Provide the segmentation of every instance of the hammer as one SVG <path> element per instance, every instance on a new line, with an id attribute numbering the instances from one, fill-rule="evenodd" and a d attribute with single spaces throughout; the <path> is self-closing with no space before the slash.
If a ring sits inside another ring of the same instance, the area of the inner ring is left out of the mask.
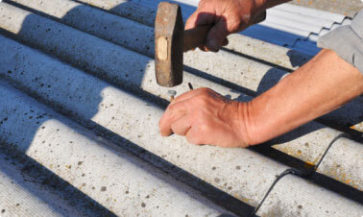
<path id="1" fill-rule="evenodd" d="M 173 87 L 182 83 L 183 77 L 183 52 L 191 50 L 204 44 L 208 32 L 213 25 L 207 25 L 197 26 L 196 28 L 184 31 L 184 25 L 179 5 L 162 1 L 158 6 L 155 22 L 155 73 L 158 84 L 165 87 Z M 266 12 L 258 15 L 253 20 L 250 25 L 263 21 L 266 17 Z"/>

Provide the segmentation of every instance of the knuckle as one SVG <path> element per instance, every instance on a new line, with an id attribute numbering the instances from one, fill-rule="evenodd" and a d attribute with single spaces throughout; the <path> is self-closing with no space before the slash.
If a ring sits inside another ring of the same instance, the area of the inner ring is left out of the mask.
<path id="1" fill-rule="evenodd" d="M 211 133 L 211 125 L 206 121 L 204 121 L 200 124 L 199 129 L 200 135 L 207 136 Z"/>
<path id="2" fill-rule="evenodd" d="M 194 99 L 194 103 L 196 108 L 203 108 L 207 106 L 208 104 L 208 98 L 206 96 L 202 95 L 203 96 L 200 96 Z"/>
<path id="3" fill-rule="evenodd" d="M 206 94 L 210 92 L 212 90 L 209 88 L 204 87 L 197 89 L 199 90 L 201 94 Z"/>
<path id="4" fill-rule="evenodd" d="M 170 116 L 176 112 L 180 105 L 181 104 L 175 103 L 171 104 L 170 104 L 166 110 L 165 115 L 166 116 Z"/>
<path id="5" fill-rule="evenodd" d="M 231 21 L 229 25 L 229 32 L 234 32 L 239 30 L 239 28 L 240 28 L 244 25 L 239 21 L 241 20 L 233 20 L 235 21 Z"/>
<path id="6" fill-rule="evenodd" d="M 196 101 L 200 103 L 204 103 L 207 102 L 210 96 L 210 94 L 212 90 L 208 88 L 202 88 L 198 89 L 199 93 L 198 94 L 195 98 Z"/>
<path id="7" fill-rule="evenodd" d="M 184 128 L 177 127 L 175 124 L 172 124 L 171 127 L 172 132 L 178 135 L 179 135 L 183 136 L 185 133 L 185 132 Z"/>
<path id="8" fill-rule="evenodd" d="M 189 143 L 197 145 L 203 144 L 202 141 L 202 139 L 198 136 L 187 136 L 186 138 L 188 142 Z"/>
<path id="9" fill-rule="evenodd" d="M 164 114 L 164 116 L 170 115 L 172 112 L 173 114 L 173 112 L 175 109 L 175 104 L 169 104 L 169 105 L 166 110 Z"/>
<path id="10" fill-rule="evenodd" d="M 213 124 L 211 122 L 209 118 L 211 118 L 201 114 L 196 117 L 194 125 L 195 127 L 195 131 L 196 131 L 198 135 L 202 135 L 203 136 L 207 135 L 212 132 L 212 128 Z"/>
<path id="11" fill-rule="evenodd" d="M 237 16 L 233 16 L 235 17 L 231 17 L 226 24 L 227 30 L 229 33 L 237 31 L 242 27 L 244 23 L 243 23 L 241 18 Z"/>

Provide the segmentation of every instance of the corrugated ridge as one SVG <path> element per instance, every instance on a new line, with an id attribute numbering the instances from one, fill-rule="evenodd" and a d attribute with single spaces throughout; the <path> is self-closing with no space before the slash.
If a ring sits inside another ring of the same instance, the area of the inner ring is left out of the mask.
<path id="1" fill-rule="evenodd" d="M 127 152 L 88 131 L 20 92 L 1 82 L 2 101 L 7 103 L 7 107 L 2 109 L 1 116 L 7 118 L 6 122 L 2 124 L 2 129 L 0 133 L 1 138 L 12 147 L 22 152 L 70 184 L 105 208 L 106 212 L 100 214 L 107 216 L 131 216 L 135 215 L 150 216 L 166 216 L 170 213 L 175 212 L 183 215 L 200 216 L 208 215 L 217 216 L 227 212 L 202 198 L 199 194 L 174 180 Z M 17 128 L 24 135 L 18 134 L 8 135 Z M 70 216 L 80 216 L 74 211 Z M 62 187 L 53 182 L 52 184 L 61 189 Z M 100 216 L 96 213 L 90 213 L 91 216 Z M 84 197 L 79 199 L 83 202 L 87 202 Z M 16 216 L 17 209 L 13 209 Z"/>
<path id="2" fill-rule="evenodd" d="M 90 126 L 95 123 L 125 138 L 186 170 L 252 206 L 256 206 L 276 175 L 282 171 L 285 167 L 247 150 L 227 150 L 211 147 L 200 147 L 188 146 L 191 150 L 181 155 L 185 147 L 184 141 L 174 137 L 165 140 L 157 140 L 158 132 L 153 132 L 150 138 L 143 138 L 146 134 L 141 134 L 147 125 L 151 131 L 157 124 L 158 118 L 161 114 L 161 110 L 155 105 L 145 102 L 126 92 L 88 75 L 78 75 L 83 73 L 62 63 L 7 39 L 3 37 L 4 47 L 2 52 L 6 51 L 16 59 L 14 68 L 4 69 L 2 75 L 15 82 L 25 91 L 61 111 L 65 113 L 71 112 L 67 115 L 76 120 L 85 120 Z M 84 47 L 88 42 L 96 42 L 91 45 L 103 44 L 116 54 L 106 56 L 115 60 L 121 60 L 123 56 L 129 61 L 136 58 L 133 66 L 121 61 L 120 66 L 128 65 L 128 69 L 122 72 L 120 77 L 114 62 L 104 68 L 87 66 L 92 58 L 79 58 L 66 50 L 55 51 L 63 46 L 49 47 L 44 47 L 36 42 L 27 41 L 26 37 L 18 37 L 23 41 L 62 58 L 64 62 L 68 61 L 79 68 L 92 72 L 100 71 L 98 77 L 111 81 L 117 79 L 113 83 L 129 90 L 138 85 L 143 89 L 167 100 L 166 90 L 162 90 L 154 84 L 152 59 L 111 44 L 103 43 L 101 39 L 93 38 L 86 34 L 76 33 L 76 30 L 63 27 L 57 29 L 73 36 L 76 42 L 72 42 L 70 48 L 80 42 L 82 46 L 71 48 L 80 51 L 86 51 Z M 316 130 L 325 126 L 316 123 L 312 123 L 292 133 L 300 136 L 290 142 L 280 142 L 275 148 L 304 161 L 313 162 L 319 161 L 327 146 L 319 147 L 323 143 L 328 145 L 340 132 L 329 129 Z M 194 86 L 201 85 L 213 86 L 213 88 L 224 94 L 229 94 L 233 97 L 249 98 L 225 87 L 186 72 L 186 81 L 192 81 Z M 268 176 L 258 178 L 257 182 L 265 184 L 264 189 L 258 192 L 249 178 L 254 176 L 257 170 L 268 174 Z M 250 170 L 250 165 L 240 165 L 244 162 L 254 163 L 248 155 L 256 158 L 256 164 L 263 165 Z M 56 72 L 55 65 L 59 66 L 58 71 L 77 72 L 64 77 L 65 74 L 60 73 L 58 79 L 54 72 Z M 213 156 L 215 165 L 205 172 L 201 171 L 209 166 L 210 156 Z M 56 32 L 53 27 L 45 25 L 44 32 Z M 230 173 L 236 173 L 235 170 L 242 172 L 230 181 Z M 97 90 L 91 89 L 100 85 L 103 93 L 99 97 Z M 50 75 L 44 77 L 35 75 L 41 70 Z M 103 102 L 99 104 L 98 111 L 92 110 L 98 103 L 92 104 L 92 102 L 100 102 L 101 97 Z M 12 66 L 6 56 L 3 66 L 8 67 Z M 144 117 L 139 114 L 149 110 L 153 111 Z M 150 147 L 150 142 L 159 143 L 159 147 Z M 198 162 L 196 167 L 183 161 Z M 185 91 L 187 87 L 179 87 L 178 93 Z M 270 164 L 272 173 L 263 167 Z M 301 150 L 303 143 L 311 146 Z M 88 39 L 82 44 L 78 38 Z M 305 134 L 308 129 L 314 129 L 310 134 Z M 100 46 L 98 51 L 102 53 L 104 46 Z M 42 20 L 42 18 L 37 17 L 33 22 Z M 121 54 L 121 58 L 113 58 L 119 54 Z M 222 56 L 233 57 L 226 53 Z M 123 114 L 125 110 L 133 112 Z M 131 73 L 140 70 L 136 75 Z M 246 184 L 239 186 L 241 181 Z M 30 154 L 36 154 L 29 149 Z M 229 159 L 236 159 L 234 163 Z M 307 135 L 301 137 L 300 133 Z M 356 147 L 357 144 L 349 143 Z M 135 133 L 131 129 L 137 129 Z M 52 64 L 45 64 L 52 61 Z M 139 76 L 144 72 L 144 76 Z M 82 93 L 77 93 L 82 89 Z M 245 181 L 240 179 L 244 177 Z M 241 156 L 245 155 L 246 159 Z"/>
<path id="3" fill-rule="evenodd" d="M 116 46 L 109 44 L 104 41 L 74 30 L 64 26 L 34 15 L 35 19 L 29 27 L 30 33 L 21 39 L 30 43 L 56 55 L 66 61 L 68 61 L 77 66 L 85 69 L 101 78 L 122 86 L 138 86 L 149 93 L 168 99 L 167 91 L 155 85 L 154 66 L 152 60 L 138 54 Z M 230 88 L 218 85 L 201 77 L 185 72 L 185 83 L 192 82 L 195 87 L 203 86 L 212 87 L 219 92 L 225 95 L 246 100 L 249 99 L 234 90 L 230 90 Z M 48 28 L 55 32 L 62 32 L 62 40 L 58 40 L 60 36 L 53 36 L 53 34 L 48 34 L 47 41 L 40 40 L 35 37 L 37 32 L 47 32 Z M 306 153 L 307 160 L 311 162 L 317 162 L 317 157 L 321 155 L 318 152 L 310 155 Z M 266 81 L 266 85 L 273 83 L 274 79 L 278 81 L 281 76 L 270 76 L 270 78 Z M 34 28 L 30 26 L 38 25 L 38 23 L 42 23 L 43 30 L 32 31 Z M 108 57 L 99 61 L 98 59 L 97 53 L 103 53 Z M 213 64 L 213 58 L 209 58 L 210 62 L 200 61 L 207 67 Z M 126 69 L 122 69 L 123 65 L 127 64 L 127 61 L 133 61 L 133 65 Z M 181 86 L 175 89 L 180 93 L 185 91 L 185 87 Z M 228 59 L 232 63 L 238 61 L 234 61 L 234 56 L 230 55 Z M 334 135 L 336 131 L 329 129 L 326 133 Z M 81 40 L 85 45 L 78 48 Z M 91 46 L 96 44 L 103 49 Z M 14 72 L 18 71 L 16 67 L 12 67 Z M 11 14 L 16 14 L 16 10 L 12 10 Z M 63 44 L 63 39 L 66 39 L 67 44 Z M 197 59 L 191 57 L 191 61 L 196 61 Z M 16 25 L 12 25 L 11 28 L 16 28 Z M 245 64 L 254 64 L 250 61 Z M 203 55 L 212 55 L 207 53 L 203 53 Z M 322 145 L 319 149 L 325 149 Z M 325 126 L 317 127 L 318 128 L 325 128 Z M 23 16 L 19 13 L 17 17 Z M 138 72 L 132 74 L 132 71 Z M 314 125 L 320 125 L 315 122 Z M 318 135 L 318 132 L 312 135 Z M 296 153 L 297 149 L 293 152 Z M 88 48 L 85 50 L 85 46 Z"/>

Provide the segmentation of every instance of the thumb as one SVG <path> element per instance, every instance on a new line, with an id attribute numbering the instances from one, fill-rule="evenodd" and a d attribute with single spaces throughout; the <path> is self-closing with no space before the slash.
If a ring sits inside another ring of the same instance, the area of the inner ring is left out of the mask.
<path id="1" fill-rule="evenodd" d="M 197 23 L 197 19 L 199 12 L 197 11 L 195 11 L 188 19 L 186 22 L 185 26 L 185 30 L 192 29 L 196 27 Z"/>
<path id="2" fill-rule="evenodd" d="M 227 27 L 226 23 L 224 19 L 222 19 L 213 26 L 210 30 L 207 37 L 206 42 L 206 46 L 208 50 L 216 52 L 223 46 L 226 45 L 226 38 L 229 33 L 227 29 Z"/>

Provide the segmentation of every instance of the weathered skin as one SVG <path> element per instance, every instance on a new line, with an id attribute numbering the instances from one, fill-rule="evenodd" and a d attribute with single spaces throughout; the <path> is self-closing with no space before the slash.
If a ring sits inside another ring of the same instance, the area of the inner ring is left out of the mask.
<path id="1" fill-rule="evenodd" d="M 220 47 L 225 45 L 228 43 L 226 39 L 227 35 L 236 32 L 238 32 L 246 28 L 253 23 L 253 19 L 258 16 L 261 12 L 270 7 L 277 5 L 277 4 L 289 1 L 290 0 L 222 0 L 224 1 L 216 0 L 201 0 L 199 3 L 198 9 L 194 12 L 186 22 L 185 29 L 192 29 L 199 25 L 214 24 L 210 31 L 209 31 L 205 45 L 199 48 L 205 51 L 218 51 Z"/>
<path id="2" fill-rule="evenodd" d="M 161 135 L 168 136 L 173 132 L 180 135 L 186 136 L 189 142 L 195 144 L 208 144 L 226 147 L 244 147 L 261 143 L 285 133 L 316 118 L 332 111 L 357 96 L 363 93 L 363 75 L 353 66 L 342 59 L 333 51 L 324 49 L 310 61 L 293 73 L 287 76 L 272 88 L 250 102 L 246 103 L 227 100 L 210 89 L 201 89 L 189 92 L 177 98 L 168 108 L 159 123 Z M 191 28 L 195 25 L 210 23 L 216 23 L 209 33 L 207 44 L 201 48 L 207 50 L 218 50 L 229 33 L 240 30 L 246 22 L 244 18 L 272 6 L 286 1 L 260 1 L 228 0 L 224 1 L 208 0 L 202 0 L 197 10 L 188 20 L 186 28 Z M 205 11 L 214 16 L 199 16 Z M 228 28 L 218 28 L 221 24 Z M 214 20 L 219 17 L 225 17 L 221 20 Z M 202 17 L 198 21 L 195 17 Z M 224 22 L 223 25 L 218 22 Z"/>

